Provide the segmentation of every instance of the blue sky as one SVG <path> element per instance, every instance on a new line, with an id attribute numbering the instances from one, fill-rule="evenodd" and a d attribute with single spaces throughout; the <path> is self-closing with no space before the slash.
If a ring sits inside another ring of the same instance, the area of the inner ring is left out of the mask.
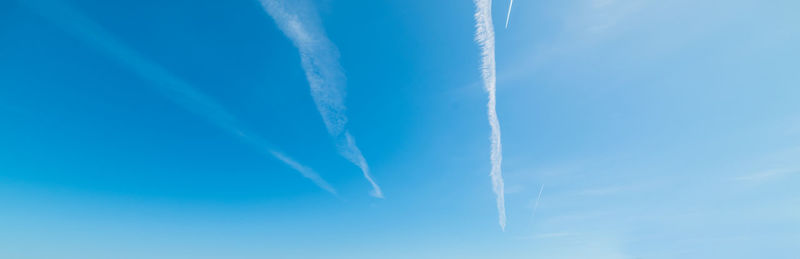
<path id="1" fill-rule="evenodd" d="M 498 211 L 492 185 L 487 97 L 481 73 L 481 47 L 475 42 L 475 4 L 471 1 L 203 1 L 11 0 L 0 4 L 0 258 L 795 258 L 800 252 L 800 123 L 800 26 L 797 1 L 670 1 L 634 0 L 514 1 L 509 28 L 503 28 L 509 2 L 492 2 L 495 39 L 497 113 L 502 131 L 505 231 L 498 226 Z"/>

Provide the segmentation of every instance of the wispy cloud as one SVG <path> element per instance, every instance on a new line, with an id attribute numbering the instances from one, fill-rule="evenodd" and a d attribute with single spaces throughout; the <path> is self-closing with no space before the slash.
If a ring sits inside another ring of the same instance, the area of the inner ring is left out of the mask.
<path id="1" fill-rule="evenodd" d="M 539 204 L 543 190 L 544 186 L 544 184 L 542 184 L 538 193 L 537 198 L 534 205 L 532 215 L 536 216 L 535 215 L 536 211 L 539 205 Z"/>
<path id="2" fill-rule="evenodd" d="M 267 151 L 272 155 L 283 162 L 302 174 L 305 177 L 309 179 L 317 185 L 327 191 L 331 193 L 336 194 L 336 190 L 331 186 L 314 171 L 310 168 L 303 165 L 282 153 L 274 149 Z"/>
<path id="3" fill-rule="evenodd" d="M 509 6 L 507 14 L 507 18 L 505 24 L 505 28 L 508 28 L 508 26 L 510 18 L 511 11 L 513 4 L 513 0 L 510 0 Z"/>
<path id="4" fill-rule="evenodd" d="M 491 129 L 491 172 L 490 174 L 496 198 L 500 226 L 504 231 L 506 224 L 506 218 L 504 196 L 504 185 L 501 168 L 502 158 L 501 135 L 499 122 L 496 111 L 496 76 L 495 53 L 495 39 L 491 13 L 491 0 L 474 0 L 476 7 L 475 19 L 476 21 L 476 32 L 475 39 L 481 47 L 481 51 L 482 61 L 481 70 L 484 86 L 489 95 L 489 100 L 487 105 L 489 122 Z"/>
<path id="5" fill-rule="evenodd" d="M 301 63 L 310 86 L 313 99 L 329 133 L 334 139 L 341 155 L 360 168 L 364 176 L 373 187 L 372 196 L 383 198 L 381 189 L 371 176 L 369 166 L 348 129 L 347 124 L 346 108 L 344 104 L 346 78 L 338 62 L 339 56 L 336 46 L 327 38 L 316 15 L 308 4 L 304 6 L 297 6 L 303 1 L 295 1 L 261 0 L 262 5 L 266 11 L 275 21 L 280 29 L 293 43 L 298 48 L 301 58 Z"/>
<path id="6" fill-rule="evenodd" d="M 560 238 L 573 236 L 577 236 L 577 234 L 568 232 L 553 232 L 549 233 L 544 233 L 532 235 L 516 237 L 519 239 L 539 239 L 556 238 Z"/>
<path id="7" fill-rule="evenodd" d="M 184 108 L 206 118 L 210 122 L 225 130 L 266 155 L 272 156 L 286 164 L 313 182 L 321 188 L 336 195 L 335 189 L 331 186 L 314 171 L 280 152 L 264 139 L 246 128 L 231 114 L 223 107 L 214 100 L 196 89 L 192 85 L 155 63 L 147 59 L 117 39 L 95 22 L 70 6 L 57 0 L 51 0 L 29 1 L 25 0 L 20 2 L 69 33 L 108 55 L 129 68 L 132 72 L 145 79 L 151 81 L 154 88 Z"/>
<path id="8" fill-rule="evenodd" d="M 758 181 L 763 181 L 791 174 L 795 174 L 800 173 L 800 170 L 778 169 L 772 169 L 774 170 L 769 170 L 758 172 L 751 174 L 738 176 L 733 178 L 733 180 L 740 181 L 747 181 L 751 182 Z"/>
<path id="9" fill-rule="evenodd" d="M 578 196 L 597 196 L 616 195 L 625 194 L 631 192 L 636 192 L 641 191 L 653 186 L 653 183 L 641 182 L 631 184 L 623 185 L 617 185 L 597 187 L 593 187 L 579 190 L 573 193 Z"/>

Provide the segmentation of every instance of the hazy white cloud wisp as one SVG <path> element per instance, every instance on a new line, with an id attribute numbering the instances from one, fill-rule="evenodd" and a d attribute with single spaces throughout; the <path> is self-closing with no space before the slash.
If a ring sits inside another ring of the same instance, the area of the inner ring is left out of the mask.
<path id="1" fill-rule="evenodd" d="M 495 39 L 491 13 L 491 0 L 474 0 L 476 7 L 475 19 L 476 21 L 476 30 L 475 39 L 481 47 L 481 55 L 482 59 L 481 72 L 484 86 L 489 96 L 489 100 L 487 104 L 489 122 L 491 130 L 491 170 L 490 174 L 493 186 L 493 190 L 496 195 L 496 200 L 499 217 L 499 224 L 504 231 L 506 224 L 506 219 L 504 195 L 504 185 L 501 166 L 502 162 L 502 154 L 501 137 L 499 121 L 496 111 L 496 76 L 495 53 Z"/>
<path id="2" fill-rule="evenodd" d="M 360 168 L 365 178 L 372 186 L 372 195 L 379 198 L 383 198 L 383 193 L 372 177 L 366 160 L 347 127 L 346 108 L 344 104 L 346 79 L 338 60 L 339 56 L 337 48 L 327 37 L 311 7 L 302 1 L 261 0 L 261 4 L 267 13 L 273 18 L 280 29 L 292 42 L 298 50 L 301 58 L 301 63 L 310 87 L 312 97 L 329 133 L 334 139 L 341 155 Z M 297 5 L 306 4 L 303 9 Z"/>

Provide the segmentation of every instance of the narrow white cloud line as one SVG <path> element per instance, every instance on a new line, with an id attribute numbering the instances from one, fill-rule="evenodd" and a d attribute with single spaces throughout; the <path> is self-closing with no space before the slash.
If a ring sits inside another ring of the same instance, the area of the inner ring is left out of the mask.
<path id="1" fill-rule="evenodd" d="M 291 167 L 300 173 L 305 177 L 309 179 L 321 188 L 333 194 L 337 194 L 336 190 L 328 183 L 323 179 L 317 173 L 307 166 L 303 165 L 282 153 L 273 149 L 268 151 L 272 155 L 278 159 Z"/>
<path id="2" fill-rule="evenodd" d="M 509 6 L 507 14 L 507 18 L 505 23 L 505 27 L 507 30 L 509 22 L 510 18 L 511 11 L 513 4 L 513 0 L 510 0 Z"/>
<path id="3" fill-rule="evenodd" d="M 536 211 L 539 205 L 539 204 L 541 197 L 544 186 L 544 184 L 542 184 L 536 200 L 535 203 L 532 214 L 532 216 L 535 216 Z"/>
<path id="4" fill-rule="evenodd" d="M 490 174 L 494 192 L 496 195 L 496 200 L 499 217 L 499 223 L 502 230 L 505 230 L 506 222 L 506 218 L 504 196 L 504 185 L 501 166 L 502 162 L 502 152 L 500 126 L 496 111 L 496 76 L 495 53 L 495 43 L 494 30 L 491 12 L 491 0 L 474 0 L 476 7 L 475 19 L 476 21 L 476 30 L 475 39 L 481 47 L 481 53 L 482 59 L 481 72 L 485 90 L 488 92 L 489 100 L 487 105 L 489 122 L 491 130 L 491 172 Z"/>
<path id="5" fill-rule="evenodd" d="M 292 42 L 300 53 L 302 67 L 305 72 L 310 88 L 312 97 L 329 133 L 333 138 L 342 156 L 360 168 L 365 178 L 372 186 L 371 195 L 383 199 L 383 193 L 372 177 L 367 162 L 352 136 L 347 128 L 346 108 L 344 104 L 346 78 L 339 63 L 339 54 L 337 48 L 327 37 L 310 5 L 301 1 L 261 0 L 261 4 L 267 13 L 275 21 L 279 28 Z"/>
<path id="6" fill-rule="evenodd" d="M 244 142 L 258 149 L 266 155 L 272 156 L 300 173 L 304 177 L 309 179 L 321 188 L 335 195 L 337 191 L 315 172 L 307 167 L 278 151 L 266 140 L 243 127 L 234 116 L 214 100 L 196 89 L 192 85 L 155 63 L 142 57 L 139 53 L 119 41 L 103 28 L 92 20 L 70 6 L 57 0 L 21 0 L 20 2 L 72 35 L 110 56 L 129 68 L 132 72 L 145 79 L 151 81 L 154 88 L 184 108 L 206 118 L 207 120 L 237 137 Z"/>

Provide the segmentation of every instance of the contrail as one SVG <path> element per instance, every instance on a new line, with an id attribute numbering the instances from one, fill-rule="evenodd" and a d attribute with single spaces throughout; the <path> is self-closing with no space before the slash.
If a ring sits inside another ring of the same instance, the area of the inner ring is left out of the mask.
<path id="1" fill-rule="evenodd" d="M 508 9 L 507 18 L 505 24 L 505 28 L 507 29 L 509 23 L 510 15 L 513 4 L 513 0 L 510 0 L 509 8 Z"/>
<path id="2" fill-rule="evenodd" d="M 309 5 L 303 6 L 292 6 L 295 8 L 287 8 L 288 5 L 298 5 L 298 1 L 261 0 L 261 4 L 265 10 L 274 20 L 282 32 L 291 40 L 300 53 L 301 63 L 310 86 L 312 97 L 329 133 L 333 137 L 341 155 L 360 168 L 364 176 L 372 186 L 372 195 L 379 198 L 383 198 L 383 194 L 379 186 L 372 178 L 368 164 L 347 128 L 346 108 L 344 104 L 346 78 L 339 64 L 339 54 L 337 48 L 327 37 L 316 15 Z"/>
<path id="3" fill-rule="evenodd" d="M 541 196 L 544 186 L 544 184 L 542 184 L 536 200 L 533 210 L 533 215 L 535 215 L 536 210 L 538 207 Z"/>
<path id="4" fill-rule="evenodd" d="M 256 148 L 265 155 L 272 156 L 286 164 L 313 182 L 321 188 L 335 195 L 337 191 L 332 187 L 314 171 L 290 158 L 274 148 L 270 143 L 261 137 L 251 132 L 241 125 L 236 118 L 215 101 L 197 90 L 187 82 L 155 63 L 142 57 L 139 53 L 119 41 L 103 28 L 86 16 L 66 4 L 56 0 L 33 1 L 23 0 L 20 2 L 72 35 L 110 56 L 131 69 L 137 75 L 152 82 L 156 90 L 160 92 L 184 108 L 199 115 L 204 116 L 207 120 L 237 137 L 244 142 Z"/>
<path id="5" fill-rule="evenodd" d="M 476 30 L 475 39 L 481 47 L 481 51 L 482 61 L 481 70 L 484 86 L 489 95 L 489 100 L 487 105 L 489 122 L 491 129 L 491 160 L 492 166 L 490 174 L 496 199 L 500 226 L 504 231 L 506 224 L 506 219 L 504 197 L 504 185 L 501 166 L 502 162 L 502 152 L 500 126 L 496 111 L 496 81 L 495 48 L 494 30 L 492 21 L 491 10 L 491 0 L 474 0 L 476 7 L 475 19 L 476 21 Z"/>

